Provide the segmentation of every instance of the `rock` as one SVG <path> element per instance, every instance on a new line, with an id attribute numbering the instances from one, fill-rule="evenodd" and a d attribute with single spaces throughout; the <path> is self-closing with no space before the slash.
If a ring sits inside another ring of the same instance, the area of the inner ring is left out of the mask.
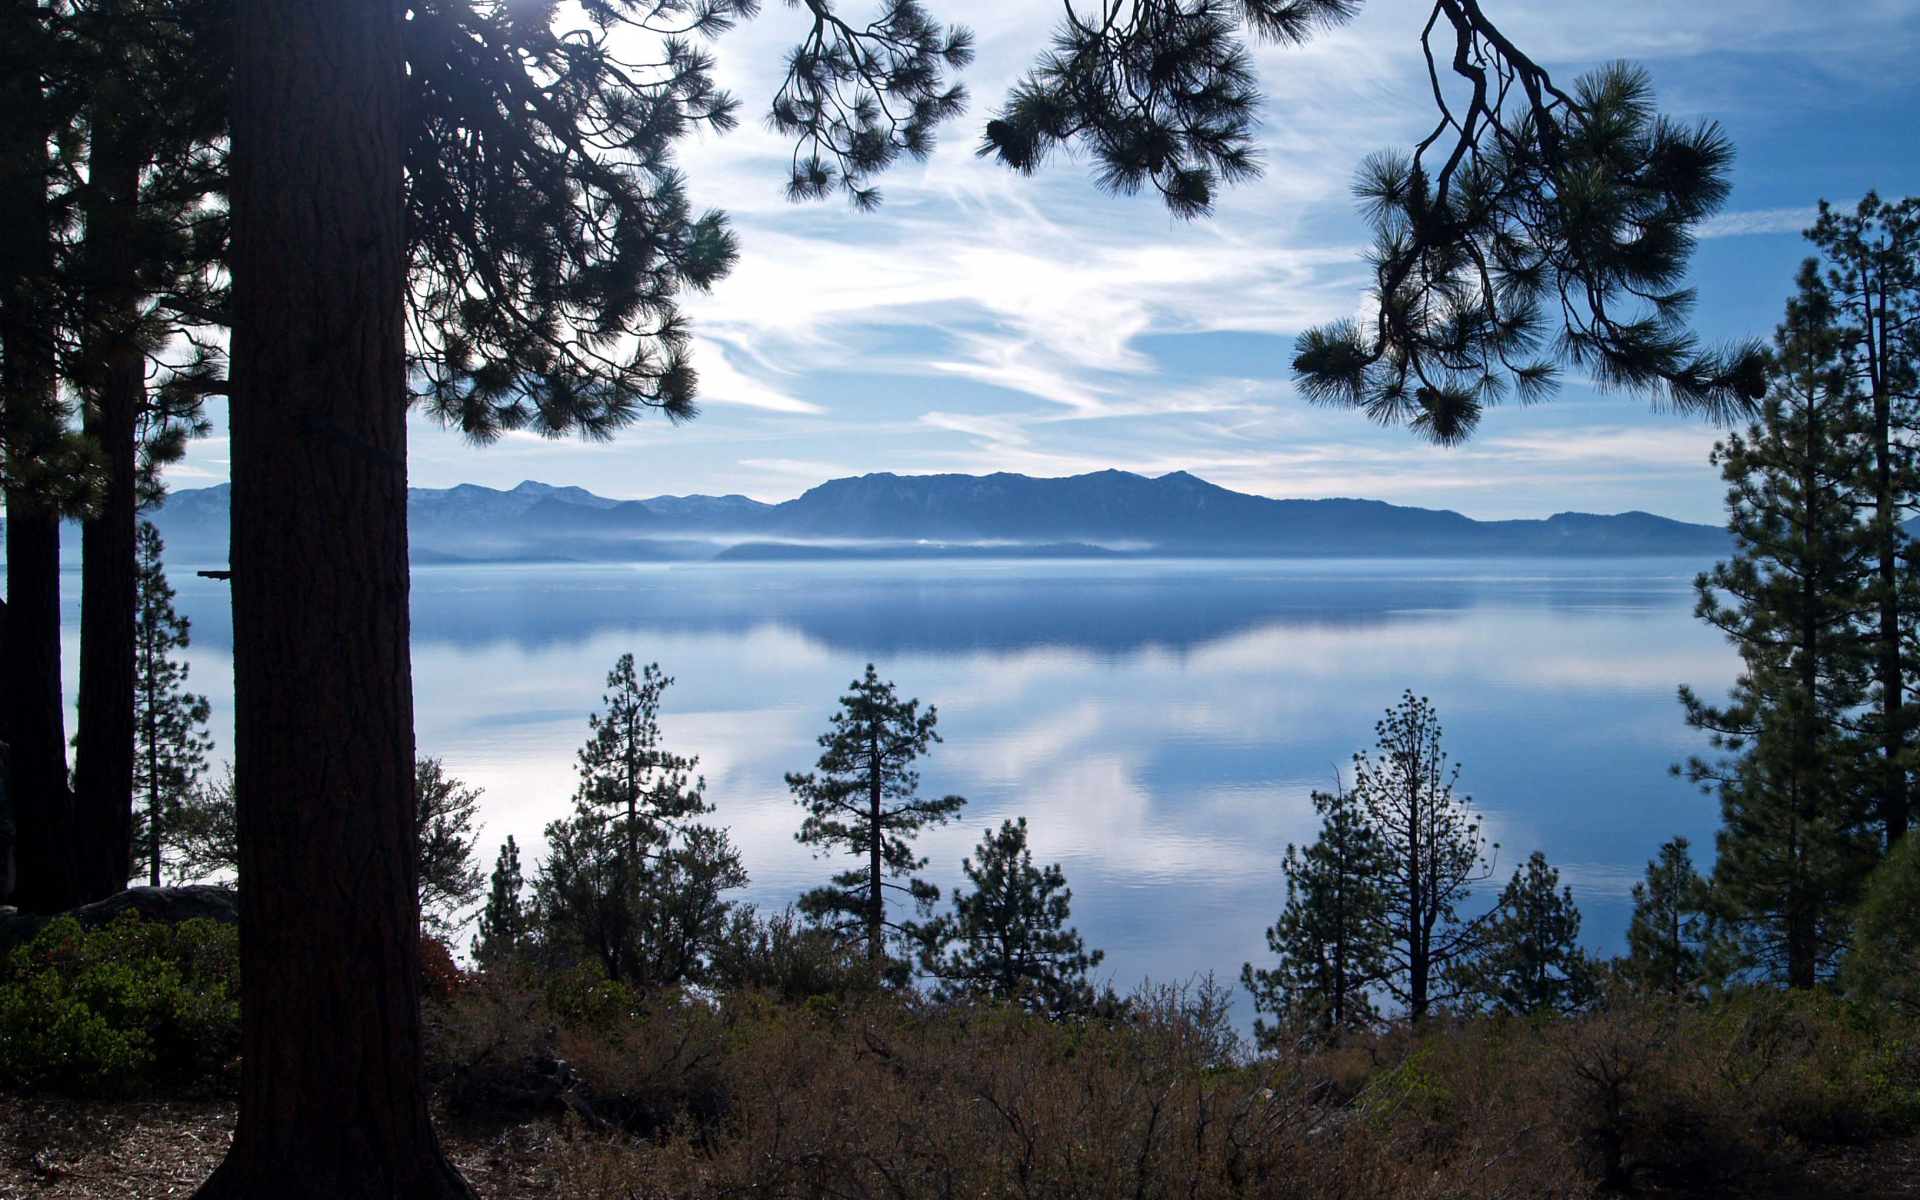
<path id="1" fill-rule="evenodd" d="M 100 928 L 130 910 L 146 920 L 176 923 L 192 919 L 207 919 L 227 924 L 238 924 L 238 895 L 233 889 L 211 885 L 184 885 L 171 887 L 135 887 L 98 902 L 79 907 L 66 914 L 75 918 L 84 929 Z M 53 918 L 36 915 L 21 915 L 11 908 L 0 908 L 0 954 L 34 937 Z"/>

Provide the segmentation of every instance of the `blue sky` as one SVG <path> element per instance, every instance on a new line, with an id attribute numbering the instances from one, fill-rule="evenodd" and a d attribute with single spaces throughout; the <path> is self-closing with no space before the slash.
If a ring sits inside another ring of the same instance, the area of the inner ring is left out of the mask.
<path id="1" fill-rule="evenodd" d="M 705 412 L 686 427 L 648 419 L 607 446 L 514 437 L 480 450 L 416 418 L 411 447 L 414 484 L 571 482 L 614 497 L 736 492 L 778 501 L 830 477 L 874 471 L 1063 474 L 1114 467 L 1154 474 L 1182 468 L 1232 488 L 1276 496 L 1365 496 L 1495 517 L 1634 509 L 1717 522 L 1722 488 L 1706 459 L 1716 431 L 1570 382 L 1550 405 L 1496 410 L 1469 447 L 1445 451 L 1298 400 L 1288 374 L 1292 338 L 1303 327 L 1356 311 L 1365 283 L 1357 252 L 1366 235 L 1347 191 L 1354 167 L 1368 151 L 1414 141 L 1429 119 L 1416 38 L 1427 0 L 1369 0 L 1358 20 L 1302 48 L 1261 48 L 1266 176 L 1229 193 L 1211 221 L 1176 223 L 1153 198 L 1112 199 L 1089 185 L 1085 164 L 1065 160 L 1035 179 L 1018 178 L 972 155 L 981 122 L 1058 19 L 1057 3 L 928 0 L 936 13 L 974 28 L 980 56 L 966 76 L 974 101 L 927 165 L 908 163 L 885 178 L 882 210 L 860 215 L 838 201 L 796 207 L 780 197 L 787 146 L 757 122 L 687 145 L 682 157 L 697 201 L 728 210 L 742 239 L 742 263 L 711 295 L 690 298 Z M 1696 262 L 1700 328 L 1710 339 L 1770 333 L 1804 246 L 1798 235 L 1820 197 L 1851 205 L 1867 187 L 1892 196 L 1920 191 L 1920 0 L 1691 0 L 1486 0 L 1488 14 L 1563 80 L 1608 59 L 1631 58 L 1649 67 L 1667 113 L 1721 122 L 1738 145 L 1733 200 L 1704 236 Z M 770 3 L 761 18 L 718 43 L 721 76 L 753 117 L 762 112 L 798 17 L 788 6 Z M 200 443 L 173 478 L 189 488 L 225 477 L 225 437 Z"/>

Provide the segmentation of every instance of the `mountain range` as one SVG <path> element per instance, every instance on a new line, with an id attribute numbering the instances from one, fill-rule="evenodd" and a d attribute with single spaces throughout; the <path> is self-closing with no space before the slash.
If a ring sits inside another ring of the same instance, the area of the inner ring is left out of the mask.
<path id="1" fill-rule="evenodd" d="M 1725 531 L 1639 512 L 1610 515 L 1563 513 L 1536 520 L 1477 521 L 1454 512 L 1355 499 L 1281 500 L 1230 491 L 1181 471 L 1154 478 L 1112 470 L 1068 477 L 873 474 L 834 480 L 774 505 L 742 496 L 661 496 L 643 500 L 615 500 L 580 489 L 527 481 L 507 491 L 470 484 L 409 492 L 410 536 L 415 561 L 649 561 L 1003 557 L 1210 556 L 1257 557 L 1650 556 L 1711 556 L 1729 549 Z M 174 492 L 155 517 L 175 559 L 224 560 L 230 489 L 220 486 Z"/>

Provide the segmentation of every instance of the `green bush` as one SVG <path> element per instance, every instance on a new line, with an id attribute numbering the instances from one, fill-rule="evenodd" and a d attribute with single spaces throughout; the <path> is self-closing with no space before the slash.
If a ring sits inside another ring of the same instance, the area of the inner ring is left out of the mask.
<path id="1" fill-rule="evenodd" d="M 86 932 L 72 917 L 55 918 L 28 943 L 15 947 L 0 964 L 0 1078 L 14 1085 L 95 1092 L 129 1092 L 157 1085 L 178 1085 L 222 1079 L 230 1074 L 239 1052 L 237 930 L 215 922 L 198 919 L 174 925 L 145 922 L 129 912 L 105 927 Z"/>

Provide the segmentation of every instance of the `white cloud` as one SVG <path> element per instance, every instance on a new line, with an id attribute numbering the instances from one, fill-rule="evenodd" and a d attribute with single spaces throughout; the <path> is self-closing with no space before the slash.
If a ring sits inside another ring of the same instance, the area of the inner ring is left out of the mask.
<path id="1" fill-rule="evenodd" d="M 1711 238 L 1763 234 L 1798 233 L 1810 226 L 1818 216 L 1818 208 L 1808 207 L 1779 208 L 1723 213 L 1708 219 L 1695 228 L 1695 235 L 1700 238 Z"/>

